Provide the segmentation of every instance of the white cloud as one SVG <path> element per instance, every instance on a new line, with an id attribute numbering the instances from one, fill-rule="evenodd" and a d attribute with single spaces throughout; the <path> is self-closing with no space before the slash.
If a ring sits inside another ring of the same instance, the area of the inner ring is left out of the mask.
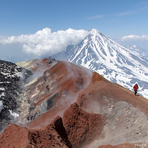
<path id="1" fill-rule="evenodd" d="M 133 41 L 148 41 L 148 36 L 144 35 L 140 36 L 136 35 L 127 35 L 129 36 L 125 36 L 121 38 L 121 41 L 130 41 L 128 40 Z"/>
<path id="2" fill-rule="evenodd" d="M 148 36 L 146 35 L 140 35 L 142 36 L 136 35 L 126 35 L 128 36 L 124 36 L 117 41 L 118 43 L 126 47 L 131 45 L 135 45 L 139 47 L 141 49 L 145 50 L 147 53 L 148 49 Z"/>
<path id="3" fill-rule="evenodd" d="M 19 43 L 22 47 L 23 51 L 29 54 L 31 53 L 38 56 L 41 56 L 45 54 L 50 53 L 50 55 L 52 55 L 62 51 L 66 49 L 67 46 L 71 44 L 75 45 L 77 44 L 89 34 L 89 32 L 81 29 L 82 30 L 79 30 L 69 29 L 65 31 L 61 30 L 56 32 L 51 33 L 51 29 L 47 28 L 45 28 L 43 29 L 38 31 L 34 34 L 24 35 L 7 37 L 0 37 L 0 43 L 5 44 L 3 45 L 10 44 Z"/>

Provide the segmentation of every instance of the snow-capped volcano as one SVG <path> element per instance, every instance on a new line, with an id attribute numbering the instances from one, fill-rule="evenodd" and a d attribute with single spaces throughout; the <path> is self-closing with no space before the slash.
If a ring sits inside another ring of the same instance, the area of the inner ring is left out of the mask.
<path id="1" fill-rule="evenodd" d="M 76 46 L 71 47 L 67 47 L 67 50 L 63 53 L 56 55 L 56 59 L 66 59 L 71 62 L 75 64 L 81 65 L 87 68 L 97 72 L 106 78 L 111 81 L 119 84 L 131 90 L 133 86 L 137 81 L 139 85 L 139 89 L 138 93 L 143 96 L 147 98 L 148 98 L 148 66 L 147 68 L 148 63 L 148 59 L 141 56 L 136 52 L 134 52 L 131 50 L 122 46 L 111 39 L 105 36 L 99 32 L 95 29 L 92 29 L 89 35 L 82 41 Z"/>

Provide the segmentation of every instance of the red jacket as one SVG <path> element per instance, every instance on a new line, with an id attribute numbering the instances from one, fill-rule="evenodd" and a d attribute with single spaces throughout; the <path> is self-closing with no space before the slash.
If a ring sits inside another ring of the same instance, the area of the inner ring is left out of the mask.
<path id="1" fill-rule="evenodd" d="M 138 89 L 138 85 L 136 83 L 133 87 L 133 88 L 136 92 Z"/>

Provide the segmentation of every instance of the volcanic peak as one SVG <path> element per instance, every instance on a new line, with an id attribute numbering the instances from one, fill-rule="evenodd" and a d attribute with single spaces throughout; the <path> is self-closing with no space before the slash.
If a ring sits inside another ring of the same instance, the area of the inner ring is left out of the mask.
<path id="1" fill-rule="evenodd" d="M 101 34 L 98 30 L 93 28 L 93 29 L 89 31 L 91 35 L 92 34 L 95 35 L 93 34 L 97 35 L 95 34 Z"/>

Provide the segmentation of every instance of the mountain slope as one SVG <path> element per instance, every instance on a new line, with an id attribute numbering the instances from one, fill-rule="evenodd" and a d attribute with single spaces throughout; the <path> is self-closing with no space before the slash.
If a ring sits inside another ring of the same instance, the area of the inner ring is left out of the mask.
<path id="1" fill-rule="evenodd" d="M 81 66 L 74 65 L 73 63 L 70 63 L 62 61 L 54 61 L 50 63 L 48 59 L 37 59 L 39 60 L 34 60 L 27 62 L 22 63 L 18 63 L 18 65 L 20 65 L 26 68 L 27 68 L 33 72 L 33 75 L 27 80 L 31 80 L 24 86 L 26 90 L 23 95 L 22 97 L 23 101 L 23 103 L 20 108 L 21 112 L 20 115 L 20 119 L 19 117 L 18 122 L 25 125 L 29 122 L 28 127 L 37 128 L 39 128 L 45 125 L 51 121 L 57 115 L 63 116 L 62 115 L 66 108 L 68 108 L 70 104 L 71 104 L 76 101 L 80 91 L 86 87 L 91 81 L 91 78 L 92 72 Z M 48 118 L 45 117 L 48 115 Z M 39 76 L 37 77 L 35 78 L 35 76 Z"/>
<path id="2" fill-rule="evenodd" d="M 83 67 L 72 64 L 72 63 L 56 61 L 56 63 L 47 64 L 47 59 L 43 60 L 33 61 L 30 68 L 36 70 L 32 72 L 36 72 L 39 70 L 42 64 L 42 71 L 44 66 L 49 68 L 41 76 L 27 84 L 29 87 L 25 93 L 29 97 L 23 98 L 26 104 L 28 103 L 28 109 L 26 106 L 22 106 L 19 118 L 25 113 L 25 118 L 33 111 L 40 115 L 36 119 L 32 119 L 31 124 L 28 125 L 24 124 L 20 126 L 22 127 L 12 124 L 9 125 L 2 134 L 0 138 L 0 147 L 4 147 L 10 148 L 14 147 L 19 148 L 34 147 L 67 148 L 114 148 L 120 147 L 133 148 L 141 147 L 146 148 L 148 147 L 148 128 L 147 124 L 148 120 L 148 100 L 140 96 L 134 96 L 131 91 L 117 84 L 111 82 L 95 72 L 91 75 L 91 71 L 87 70 Z M 59 96 L 55 98 L 51 97 L 53 92 L 59 92 Z M 30 108 L 30 104 L 34 104 L 34 108 Z M 26 108 L 29 112 L 26 115 Z M 46 85 L 49 85 L 49 89 L 47 89 Z M 87 81 L 89 85 L 85 85 Z M 53 101 L 53 106 L 50 105 Z"/>
<path id="3" fill-rule="evenodd" d="M 131 50 L 120 45 L 114 41 L 100 33 L 95 29 L 92 29 L 87 37 L 80 43 L 76 46 L 71 47 L 69 48 L 64 52 L 54 56 L 58 59 L 64 59 L 75 64 L 81 65 L 92 70 L 97 72 L 106 78 L 111 81 L 119 84 L 131 90 L 135 82 L 138 82 L 139 86 L 139 90 L 138 93 L 142 95 L 147 98 L 148 98 L 148 69 L 147 67 L 148 63 L 148 59 L 141 56 L 140 57 L 138 53 L 131 51 Z"/>
<path id="4" fill-rule="evenodd" d="M 16 65 L 16 64 L 6 61 L 4 61 L 0 60 L 0 133 L 2 132 L 4 128 L 6 128 L 9 124 L 9 123 L 14 121 L 16 116 L 18 116 L 19 110 L 18 108 L 20 107 L 22 100 L 21 101 L 21 96 L 24 90 L 24 83 L 28 77 L 32 74 L 31 71 L 28 70 Z"/>

